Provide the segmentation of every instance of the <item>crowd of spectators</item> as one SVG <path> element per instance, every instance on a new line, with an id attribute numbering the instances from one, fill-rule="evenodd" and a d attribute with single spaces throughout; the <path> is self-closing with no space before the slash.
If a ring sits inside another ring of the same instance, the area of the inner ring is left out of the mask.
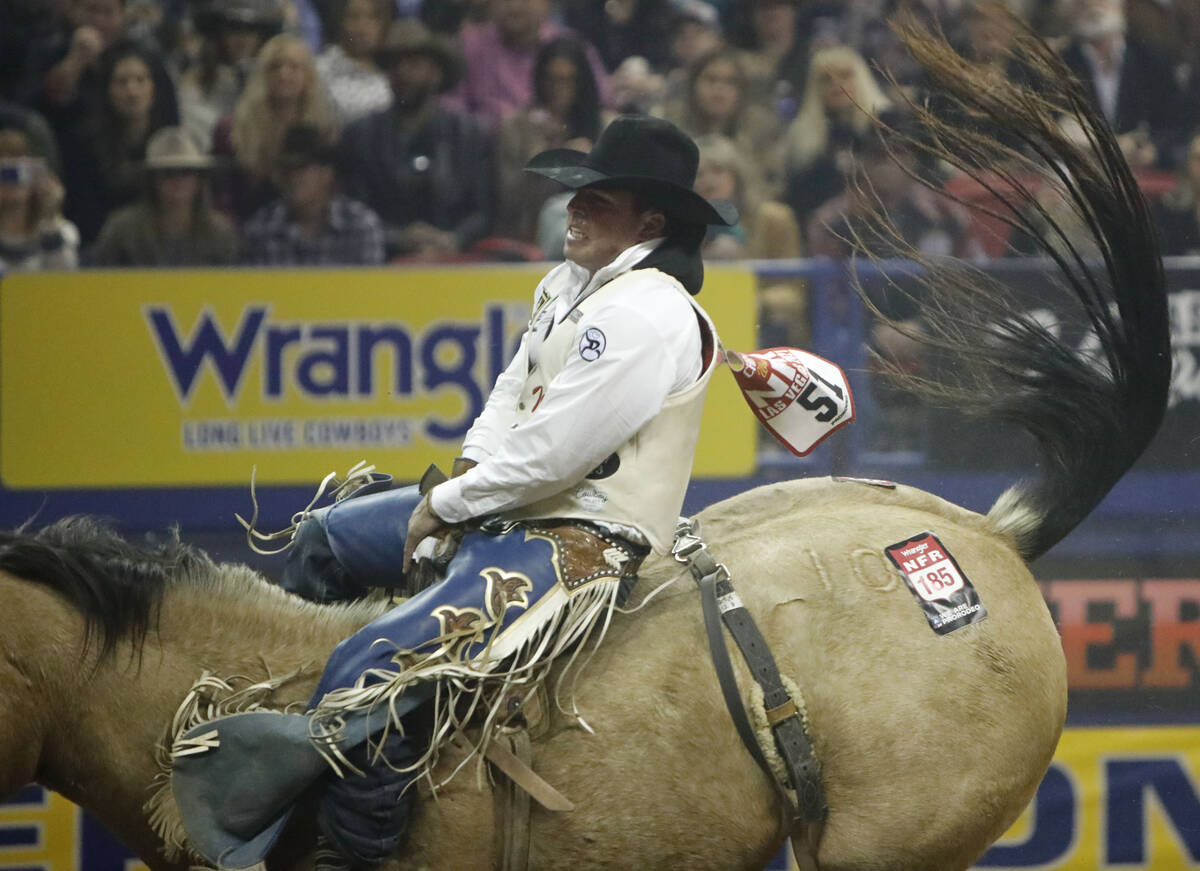
<path id="1" fill-rule="evenodd" d="M 974 62 L 994 64 L 1012 79 L 1025 75 L 1004 52 L 1015 31 L 1002 11 L 1012 10 L 1057 47 L 1112 125 L 1161 216 L 1167 254 L 1200 252 L 1200 4 L 1189 0 L 195 0 L 9 0 L 0 10 L 0 270 L 130 266 L 365 264 L 560 257 L 566 209 L 563 193 L 521 170 L 531 155 L 551 147 L 586 149 L 617 112 L 645 112 L 669 118 L 701 142 L 703 193 L 733 199 L 743 222 L 706 240 L 709 259 L 846 256 L 843 234 L 866 208 L 862 181 L 889 205 L 905 241 L 928 253 L 979 257 L 1021 250 L 982 236 L 965 211 L 888 166 L 873 120 L 901 123 L 911 100 L 938 102 L 887 21 L 905 9 L 940 27 Z M 764 316 L 786 335 L 803 334 L 801 288 L 785 283 L 764 290 Z M 945 167 L 915 167 L 917 173 L 964 195 Z"/>

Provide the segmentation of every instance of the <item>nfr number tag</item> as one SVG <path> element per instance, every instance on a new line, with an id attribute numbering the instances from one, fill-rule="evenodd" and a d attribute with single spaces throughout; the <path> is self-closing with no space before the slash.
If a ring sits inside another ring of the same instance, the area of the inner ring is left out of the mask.
<path id="1" fill-rule="evenodd" d="M 976 591 L 953 557 L 932 532 L 924 532 L 916 536 L 885 548 L 888 558 L 898 569 L 936 634 L 945 634 L 985 618 L 987 613 Z"/>

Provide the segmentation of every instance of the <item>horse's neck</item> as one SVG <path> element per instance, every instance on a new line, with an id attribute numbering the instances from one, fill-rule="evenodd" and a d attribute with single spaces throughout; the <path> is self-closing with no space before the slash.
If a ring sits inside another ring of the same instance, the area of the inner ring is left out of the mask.
<path id="1" fill-rule="evenodd" d="M 59 695 L 47 720 L 38 780 L 88 809 L 143 856 L 158 843 L 148 828 L 145 806 L 159 770 L 154 749 L 163 742 L 176 711 L 194 682 L 206 672 L 220 679 L 234 679 L 235 686 L 294 674 L 271 700 L 279 705 L 306 701 L 333 646 L 365 622 L 365 610 L 321 609 L 269 588 L 258 595 L 201 587 L 177 587 L 167 592 L 157 621 L 139 651 L 126 639 L 91 671 L 94 655 L 86 666 L 78 663 L 76 645 L 61 645 L 45 654 L 57 656 L 56 671 L 65 677 L 53 690 Z M 60 619 L 78 624 L 78 616 L 66 613 Z"/>

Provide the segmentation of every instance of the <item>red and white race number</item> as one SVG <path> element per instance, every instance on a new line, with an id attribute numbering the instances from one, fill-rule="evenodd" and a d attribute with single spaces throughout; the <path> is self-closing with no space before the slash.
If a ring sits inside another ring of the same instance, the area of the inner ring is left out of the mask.
<path id="1" fill-rule="evenodd" d="M 953 593 L 963 588 L 964 584 L 963 578 L 956 567 L 946 558 L 929 567 L 909 576 L 914 588 L 925 602 L 948 598 Z"/>
<path id="2" fill-rule="evenodd" d="M 964 588 L 964 579 L 958 567 L 937 538 L 927 533 L 886 549 L 888 555 L 905 576 L 914 592 L 924 601 L 929 602 L 948 598 L 956 592 Z"/>

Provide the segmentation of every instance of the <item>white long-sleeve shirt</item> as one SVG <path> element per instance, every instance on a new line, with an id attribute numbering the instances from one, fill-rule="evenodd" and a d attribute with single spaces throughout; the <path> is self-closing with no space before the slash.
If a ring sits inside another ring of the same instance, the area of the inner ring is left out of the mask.
<path id="1" fill-rule="evenodd" d="M 544 277 L 535 294 L 535 316 L 512 362 L 499 377 L 484 408 L 464 440 L 463 455 L 479 464 L 469 471 L 436 487 L 430 495 L 432 508 L 444 521 L 457 522 L 526 505 L 575 485 L 657 414 L 668 396 L 692 385 L 701 374 L 701 340 L 695 312 L 674 284 L 654 270 L 606 294 L 602 304 L 577 321 L 570 319 L 575 305 L 610 280 L 630 270 L 662 242 L 654 239 L 631 247 L 593 275 L 568 260 Z M 530 368 L 550 330 L 570 329 L 575 331 L 574 352 L 543 394 L 535 413 L 514 429 L 519 399 Z M 549 297 L 555 300 L 537 309 L 538 302 Z M 603 347 L 596 355 L 597 334 Z"/>

